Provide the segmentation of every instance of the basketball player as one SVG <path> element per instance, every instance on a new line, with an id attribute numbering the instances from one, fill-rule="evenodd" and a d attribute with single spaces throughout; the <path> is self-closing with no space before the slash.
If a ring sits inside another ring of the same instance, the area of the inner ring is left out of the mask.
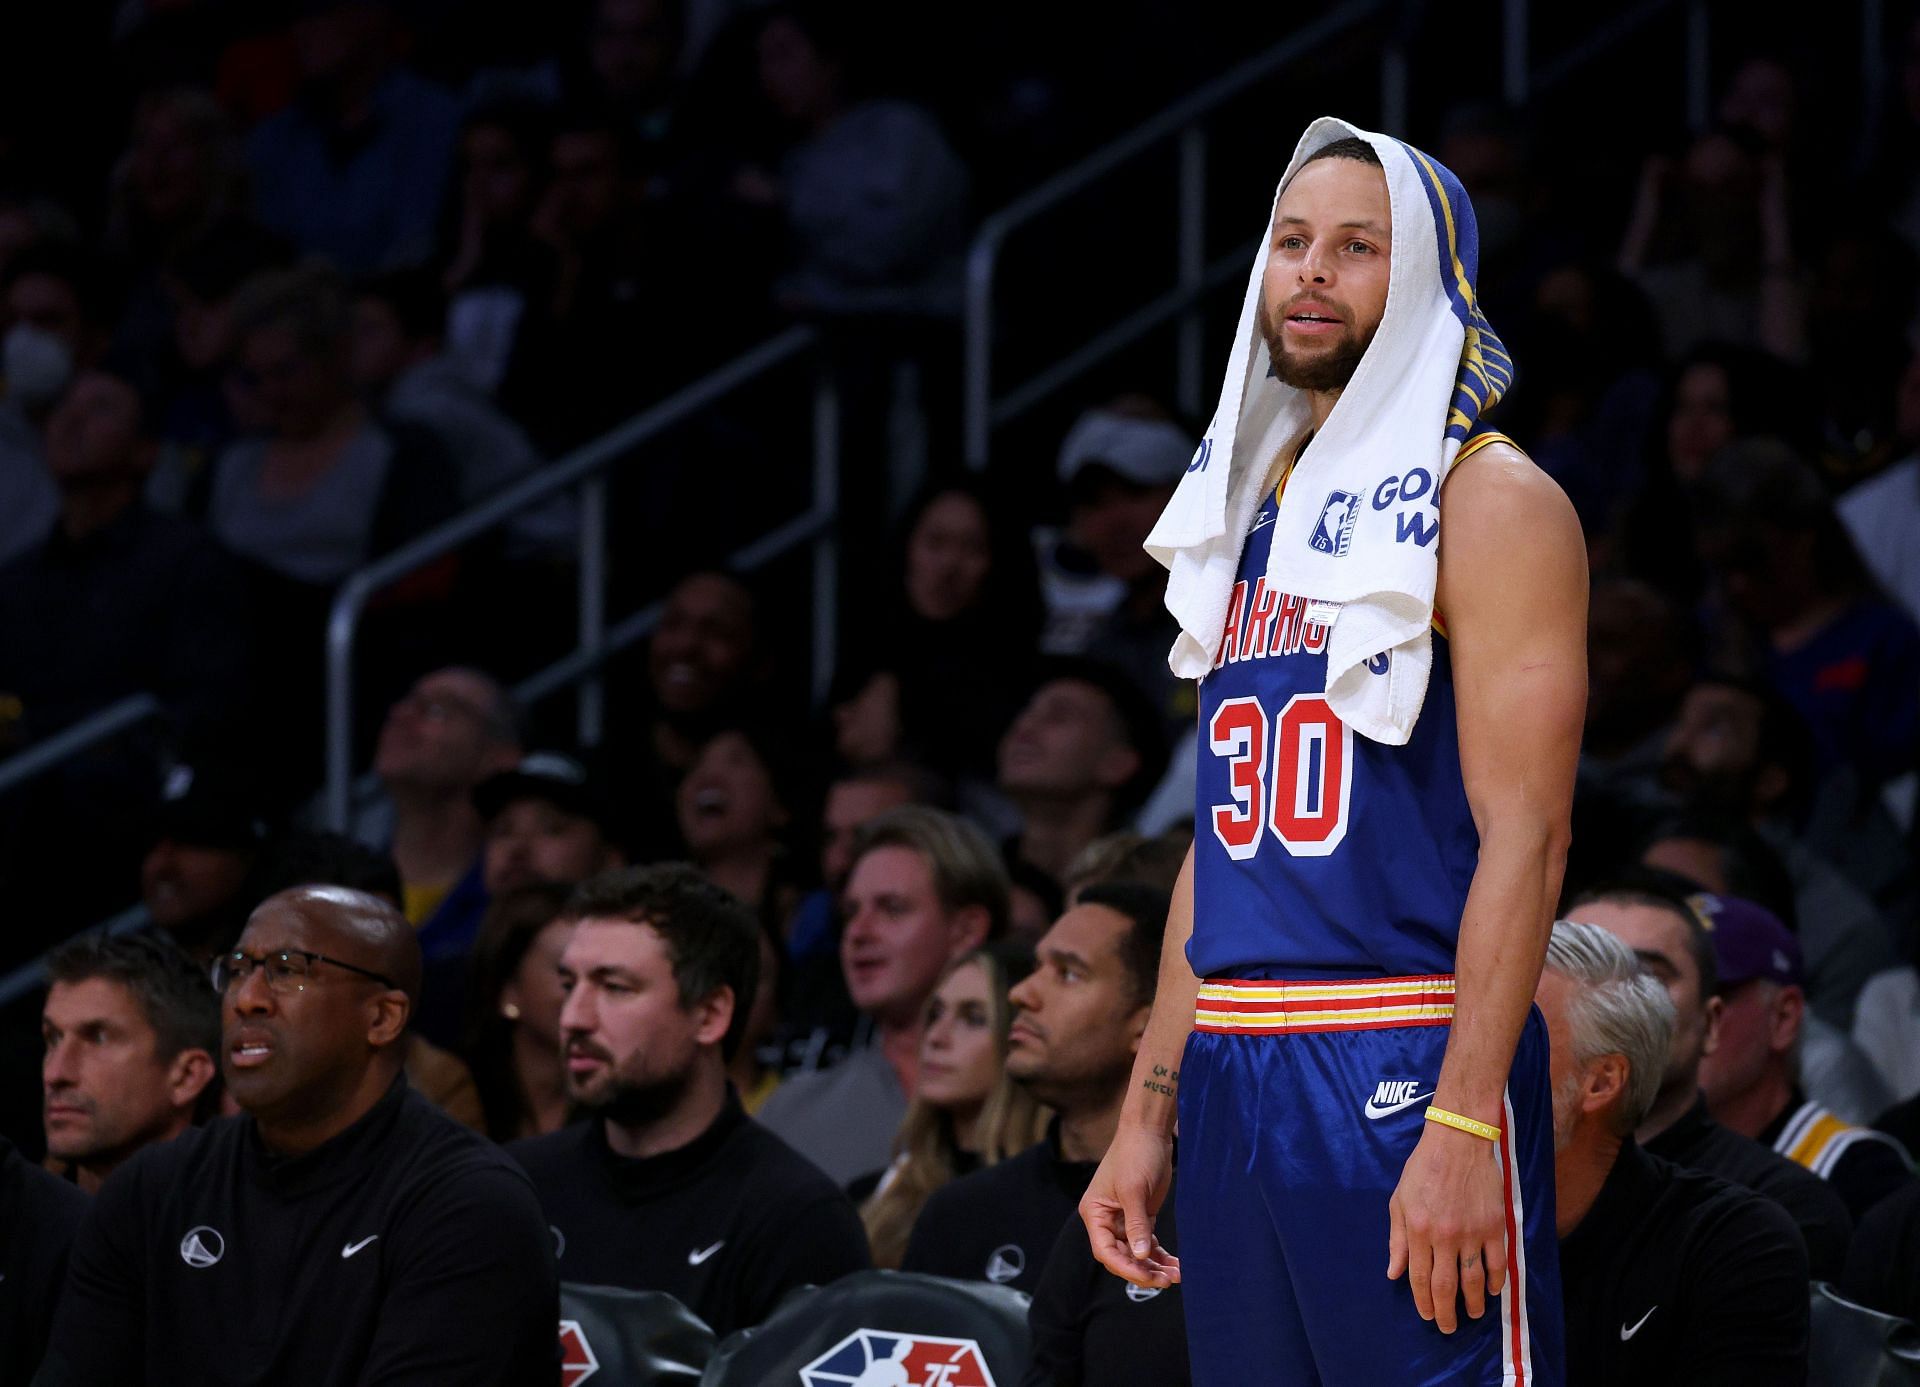
<path id="1" fill-rule="evenodd" d="M 1099 1260 L 1143 1288 L 1183 1282 L 1195 1383 L 1554 1385 L 1562 1380 L 1546 1031 L 1532 1003 L 1562 877 L 1585 692 L 1586 565 L 1581 530 L 1566 496 L 1509 441 L 1476 425 L 1443 482 L 1432 668 L 1423 707 L 1405 746 L 1382 745 L 1342 727 L 1326 702 L 1326 632 L 1296 618 L 1223 648 L 1201 686 L 1197 839 L 1175 890 L 1157 999 L 1116 1137 L 1080 1207 Z M 1281 190 L 1266 256 L 1258 321 L 1279 380 L 1307 393 L 1313 429 L 1322 428 L 1367 352 L 1385 312 L 1394 255 L 1434 253 L 1426 227 L 1397 227 L 1380 152 L 1357 136 L 1320 147 Z M 1285 486 L 1319 486 L 1303 435 L 1274 457 L 1263 502 L 1244 541 L 1238 574 L 1249 596 L 1261 591 Z M 1151 1229 L 1169 1182 L 1178 1113 L 1181 1258 L 1162 1250 Z M 1445 238 L 1471 235 L 1471 211 L 1451 174 L 1409 150 L 1446 202 Z M 1469 294 L 1473 259 L 1443 238 L 1439 249 Z M 1304 699 L 1313 745 L 1286 752 Z M 1243 601 L 1228 622 L 1272 622 L 1272 609 Z M 1256 832 L 1233 834 L 1251 811 Z"/>

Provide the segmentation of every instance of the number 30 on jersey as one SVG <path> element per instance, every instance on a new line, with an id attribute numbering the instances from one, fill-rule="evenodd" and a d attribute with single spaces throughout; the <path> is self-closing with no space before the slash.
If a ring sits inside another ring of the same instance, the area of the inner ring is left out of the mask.
<path id="1" fill-rule="evenodd" d="M 1257 698 L 1242 696 L 1222 701 L 1206 727 L 1211 751 L 1226 760 L 1231 802 L 1211 806 L 1211 830 L 1233 860 L 1246 861 L 1257 855 L 1265 833 L 1271 833 L 1291 856 L 1326 857 L 1338 847 L 1347 830 L 1353 763 L 1352 733 L 1320 694 L 1296 694 L 1270 718 Z"/>

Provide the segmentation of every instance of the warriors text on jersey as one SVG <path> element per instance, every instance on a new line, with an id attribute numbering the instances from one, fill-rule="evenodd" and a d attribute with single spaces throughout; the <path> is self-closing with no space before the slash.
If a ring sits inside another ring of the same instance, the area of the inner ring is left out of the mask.
<path id="1" fill-rule="evenodd" d="M 1201 682 L 1195 861 L 1195 909 L 1189 961 L 1197 977 L 1303 978 L 1437 975 L 1453 971 L 1458 927 L 1480 847 L 1460 769 L 1451 668 L 1442 623 L 1436 618 L 1433 663 L 1422 712 L 1406 745 L 1392 748 L 1355 735 L 1335 714 L 1325 698 L 1327 628 L 1308 599 L 1271 590 L 1265 578 L 1278 508 L 1279 490 L 1265 497 L 1248 533 L 1213 669 Z M 1459 458 L 1503 437 L 1490 431 L 1470 439 Z M 1383 652 L 1370 667 L 1384 677 L 1392 654 Z"/>

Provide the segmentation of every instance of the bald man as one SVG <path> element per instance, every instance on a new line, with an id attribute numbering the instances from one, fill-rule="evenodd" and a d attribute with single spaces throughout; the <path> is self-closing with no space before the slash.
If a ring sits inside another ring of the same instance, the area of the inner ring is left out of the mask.
<path id="1" fill-rule="evenodd" d="M 337 887 L 303 887 L 272 896 L 254 912 L 234 950 L 213 965 L 213 984 L 221 996 L 223 1073 L 242 1113 L 140 1153 L 105 1183 L 76 1240 L 67 1289 L 37 1387 L 101 1383 L 160 1384 L 516 1384 L 552 1380 L 557 1370 L 557 1285 L 553 1244 L 529 1181 L 509 1159 L 410 1090 L 402 1074 L 404 1036 L 422 975 L 418 942 L 402 915 L 380 898 Z"/>

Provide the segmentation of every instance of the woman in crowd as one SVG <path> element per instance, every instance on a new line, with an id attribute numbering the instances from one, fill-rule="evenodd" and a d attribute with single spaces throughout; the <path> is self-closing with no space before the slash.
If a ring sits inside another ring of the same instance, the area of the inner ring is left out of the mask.
<path id="1" fill-rule="evenodd" d="M 922 494 L 910 510 L 885 588 L 892 600 L 881 605 L 877 619 L 850 634 L 843 695 L 835 706 L 835 743 L 842 759 L 852 765 L 870 765 L 905 755 L 946 775 L 991 778 L 997 739 L 1020 707 L 1040 626 L 1040 606 L 1032 556 L 1022 534 L 996 521 L 985 488 L 970 480 L 937 484 Z"/>
<path id="2" fill-rule="evenodd" d="M 999 945 L 967 954 L 950 967 L 927 1005 L 916 1090 L 895 1142 L 895 1158 L 861 1208 L 876 1267 L 898 1267 L 916 1218 L 934 1190 L 958 1176 L 998 1162 L 1041 1139 L 1048 1115 L 1035 1099 L 1007 1076 L 1004 1067 L 1011 1016 L 1008 991 L 1025 971 L 1019 954 Z"/>
<path id="3" fill-rule="evenodd" d="M 678 826 L 689 857 L 714 882 L 754 909 L 762 920 L 784 929 L 802 895 L 798 866 L 809 858 L 789 841 L 796 825 L 792 805 L 810 802 L 794 788 L 796 777 L 773 738 L 756 728 L 735 725 L 714 733 L 703 745 L 675 795 Z"/>
<path id="4" fill-rule="evenodd" d="M 573 888 L 559 883 L 535 883 L 503 892 L 490 905 L 476 940 L 465 1049 L 479 1088 L 488 1135 L 503 1142 L 553 1131 L 566 1123 L 568 1105 L 559 1036 L 559 1017 L 564 998 L 558 983 L 558 963 L 572 924 L 558 918 Z"/>

